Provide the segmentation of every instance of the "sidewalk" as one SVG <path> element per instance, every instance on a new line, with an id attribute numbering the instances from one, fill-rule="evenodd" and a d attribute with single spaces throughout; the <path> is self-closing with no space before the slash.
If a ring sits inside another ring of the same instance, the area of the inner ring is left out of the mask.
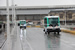
<path id="1" fill-rule="evenodd" d="M 22 48 L 21 44 L 19 31 L 19 27 L 17 27 L 17 30 L 14 30 L 14 34 L 10 36 L 12 36 L 11 42 L 12 40 L 12 50 L 22 50 Z"/>
<path id="2" fill-rule="evenodd" d="M 4 37 L 5 32 L 2 32 L 0 35 L 0 49 L 2 47 L 5 41 L 5 35 Z"/>
<path id="3" fill-rule="evenodd" d="M 10 41 L 11 45 L 10 46 L 11 48 L 11 50 L 22 50 L 21 42 L 20 41 L 20 37 L 18 36 L 20 36 L 18 32 L 18 28 L 19 30 L 18 26 L 17 29 L 13 28 L 13 31 L 10 36 L 11 40 L 10 38 L 11 43 Z M 7 42 L 6 40 L 4 44 L 1 48 L 1 50 L 7 50 Z M 9 46 L 8 45 L 8 47 L 9 47 Z"/>
<path id="4" fill-rule="evenodd" d="M 26 35 L 26 30 L 21 30 L 17 25 L 17 30 L 15 27 L 13 30 L 10 37 L 11 37 L 11 41 L 10 39 L 11 42 L 11 46 L 10 44 L 11 50 L 33 50 L 29 42 L 28 40 L 27 42 Z M 7 44 L 6 46 L 7 42 L 5 42 L 1 49 L 2 50 L 7 50 Z"/>
<path id="5" fill-rule="evenodd" d="M 26 39 L 26 30 L 23 30 L 18 27 L 17 28 L 17 34 L 15 33 L 13 38 L 12 39 L 13 44 L 12 42 L 13 46 L 12 44 L 12 50 L 32 50 L 30 45 Z"/>

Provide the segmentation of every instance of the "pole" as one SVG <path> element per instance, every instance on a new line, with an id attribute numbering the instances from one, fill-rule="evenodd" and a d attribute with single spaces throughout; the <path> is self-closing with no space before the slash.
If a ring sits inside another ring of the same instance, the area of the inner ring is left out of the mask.
<path id="1" fill-rule="evenodd" d="M 16 27 L 16 19 L 15 8 L 15 4 L 14 7 L 14 23 Z"/>
<path id="2" fill-rule="evenodd" d="M 17 34 L 17 29 L 16 18 L 16 5 L 14 5 L 14 22 L 15 26 L 14 24 L 16 32 Z"/>
<path id="3" fill-rule="evenodd" d="M 66 25 L 66 9 L 65 11 L 65 27 Z"/>
<path id="4" fill-rule="evenodd" d="M 6 1 L 7 9 L 7 50 L 11 50 L 10 39 L 10 26 L 9 21 L 10 23 L 9 16 L 9 0 Z"/>
<path id="5" fill-rule="evenodd" d="M 12 0 L 12 23 L 13 23 L 14 19 L 13 20 L 14 16 L 14 11 L 13 13 L 14 9 L 14 0 Z M 13 25 L 13 24 L 12 24 L 12 25 Z"/>

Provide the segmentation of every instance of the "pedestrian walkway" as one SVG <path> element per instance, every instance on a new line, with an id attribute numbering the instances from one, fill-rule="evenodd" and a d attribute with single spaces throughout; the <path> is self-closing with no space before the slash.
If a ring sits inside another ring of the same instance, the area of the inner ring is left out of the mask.
<path id="1" fill-rule="evenodd" d="M 2 47 L 5 41 L 5 38 L 4 33 L 6 32 L 2 32 L 0 35 L 0 49 Z"/>
<path id="2" fill-rule="evenodd" d="M 20 28 L 16 27 L 18 28 L 14 27 L 11 32 L 10 38 L 10 42 L 11 46 L 10 44 L 11 50 L 23 50 L 21 49 L 22 47 L 21 46 L 20 37 L 18 33 L 18 29 Z M 1 48 L 1 50 L 7 50 L 7 44 L 8 46 L 7 41 L 7 39 L 4 44 Z"/>
<path id="3" fill-rule="evenodd" d="M 19 31 L 19 27 L 16 28 L 18 29 L 15 28 L 14 32 L 11 36 L 12 46 L 12 50 L 22 50 L 22 48 L 21 44 Z"/>
<path id="4" fill-rule="evenodd" d="M 30 46 L 30 45 L 26 39 L 26 30 L 24 30 L 20 29 L 17 25 L 17 28 L 14 27 L 12 30 L 10 37 L 11 38 L 10 42 L 11 40 L 10 44 L 11 42 L 11 47 L 10 45 L 11 49 L 12 50 L 32 50 Z M 2 50 L 7 50 L 7 42 L 6 40 L 4 44 L 1 49 Z"/>

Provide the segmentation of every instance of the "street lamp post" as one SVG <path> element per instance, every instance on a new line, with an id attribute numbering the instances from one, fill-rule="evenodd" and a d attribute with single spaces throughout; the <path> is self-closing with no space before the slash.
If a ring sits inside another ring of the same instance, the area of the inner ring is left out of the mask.
<path id="1" fill-rule="evenodd" d="M 13 23 L 14 19 L 14 0 L 12 0 L 12 23 Z M 12 24 L 12 25 L 13 25 L 13 24 Z"/>
<path id="2" fill-rule="evenodd" d="M 16 19 L 15 8 L 15 4 L 14 6 L 14 24 L 16 24 Z"/>
<path id="3" fill-rule="evenodd" d="M 9 0 L 6 1 L 7 9 L 7 50 L 11 50 L 10 38 L 10 25 L 9 14 Z"/>
<path id="4" fill-rule="evenodd" d="M 18 5 L 14 5 L 14 25 L 15 23 L 14 27 L 15 25 L 15 30 L 17 31 L 17 27 L 16 18 L 16 6 Z M 16 32 L 16 33 L 17 33 L 17 32 Z"/>
<path id="5" fill-rule="evenodd" d="M 12 21 L 14 25 L 12 26 L 15 26 L 16 20 L 15 8 L 14 0 L 12 0 Z"/>
<path id="6" fill-rule="evenodd" d="M 65 11 L 65 27 L 66 25 L 66 9 Z"/>

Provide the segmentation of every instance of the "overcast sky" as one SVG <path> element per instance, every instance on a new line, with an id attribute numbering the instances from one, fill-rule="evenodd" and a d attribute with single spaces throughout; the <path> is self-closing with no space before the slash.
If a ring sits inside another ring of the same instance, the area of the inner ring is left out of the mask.
<path id="1" fill-rule="evenodd" d="M 17 6 L 48 6 L 61 5 L 75 5 L 75 0 L 14 0 L 15 4 L 17 4 Z M 0 6 L 6 6 L 6 0 L 0 0 Z M 13 0 L 9 0 L 9 3 L 10 7 L 12 2 L 11 1 Z"/>

